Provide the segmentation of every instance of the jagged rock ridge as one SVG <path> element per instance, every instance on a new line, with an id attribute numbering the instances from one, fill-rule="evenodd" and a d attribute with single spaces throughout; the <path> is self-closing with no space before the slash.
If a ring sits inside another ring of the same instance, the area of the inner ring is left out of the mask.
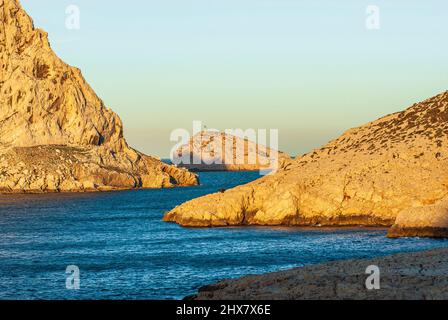
<path id="1" fill-rule="evenodd" d="M 4 192 L 23 192 L 103 190 L 136 188 L 141 187 L 153 188 L 197 184 L 197 177 L 185 170 L 161 163 L 158 159 L 147 156 L 129 147 L 123 136 L 123 127 L 120 119 L 112 110 L 108 109 L 82 77 L 80 70 L 68 65 L 58 58 L 51 49 L 46 32 L 35 28 L 31 19 L 22 8 L 18 0 L 0 0 L 0 180 L 0 190 Z"/>
<path id="2" fill-rule="evenodd" d="M 405 111 L 396 113 L 347 132 L 337 139 L 318 149 L 297 159 L 285 169 L 275 174 L 227 191 L 195 199 L 175 208 L 164 216 L 165 221 L 173 221 L 186 226 L 220 226 L 250 224 L 259 225 L 392 225 L 400 213 L 400 221 L 404 221 L 409 208 L 422 207 L 419 214 L 425 215 L 425 209 L 448 196 L 448 120 L 448 91 L 422 102 L 414 105 Z M 432 219 L 426 227 L 433 227 L 434 221 L 442 222 L 437 228 L 445 228 L 444 219 Z"/>

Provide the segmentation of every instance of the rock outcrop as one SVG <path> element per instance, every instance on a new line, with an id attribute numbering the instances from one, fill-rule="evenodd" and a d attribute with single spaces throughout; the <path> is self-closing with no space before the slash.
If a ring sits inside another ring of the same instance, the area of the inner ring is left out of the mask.
<path id="1" fill-rule="evenodd" d="M 80 70 L 68 65 L 58 58 L 51 49 L 46 32 L 34 28 L 32 20 L 22 8 L 18 0 L 0 0 L 0 191 L 5 192 L 35 192 L 103 190 L 138 188 L 153 188 L 197 184 L 197 176 L 185 170 L 164 164 L 157 159 L 145 155 L 129 147 L 124 138 L 121 120 L 114 112 L 108 109 L 82 77 Z"/>
<path id="2" fill-rule="evenodd" d="M 256 143 L 246 138 L 209 130 L 211 131 L 203 131 L 195 135 L 190 139 L 189 143 L 180 147 L 174 156 L 175 161 L 180 162 L 179 166 L 194 171 L 263 171 L 276 170 L 284 167 L 291 162 L 291 158 L 287 154 Z"/>
<path id="3" fill-rule="evenodd" d="M 238 225 L 376 225 L 391 226 L 400 213 L 411 208 L 422 207 L 432 211 L 431 205 L 448 196 L 448 91 L 415 105 L 404 111 L 392 114 L 378 120 L 348 131 L 339 138 L 316 150 L 297 159 L 291 164 L 275 174 L 264 177 L 254 182 L 219 193 L 192 200 L 177 207 L 165 214 L 164 221 L 173 221 L 185 226 L 199 226 L 204 227 Z M 426 209 L 418 209 L 418 215 L 427 216 Z M 438 217 L 444 213 L 437 209 Z"/>
<path id="4" fill-rule="evenodd" d="M 448 238 L 448 197 L 434 204 L 418 207 L 413 207 L 402 211 L 398 216 L 393 226 L 388 230 L 388 236 L 392 238 L 403 237 L 412 237 L 416 236 L 421 237 L 425 237 Z"/>
<path id="5" fill-rule="evenodd" d="M 338 261 L 262 275 L 248 276 L 239 279 L 227 280 L 200 288 L 198 294 L 186 299 L 195 300 L 443 300 L 448 299 L 448 279 L 446 275 L 448 271 L 448 249 L 438 249 L 424 252 L 399 254 L 381 258 Z M 379 290 L 367 290 L 366 285 L 367 276 L 366 269 L 370 265 L 379 266 L 380 272 Z"/>

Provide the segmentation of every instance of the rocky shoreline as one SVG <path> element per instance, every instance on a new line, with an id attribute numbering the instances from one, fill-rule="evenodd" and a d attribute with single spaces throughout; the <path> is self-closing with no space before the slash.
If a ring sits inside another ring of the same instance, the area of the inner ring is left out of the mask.
<path id="1" fill-rule="evenodd" d="M 448 155 L 446 148 L 448 141 L 448 91 L 415 104 L 404 110 L 347 131 L 341 136 L 318 149 L 295 159 L 275 173 L 238 187 L 189 201 L 166 213 L 164 219 L 184 226 L 203 227 L 249 225 L 271 226 L 286 225 L 378 225 L 394 226 L 390 233 L 390 237 L 405 236 L 438 237 L 448 232 Z"/>
<path id="2" fill-rule="evenodd" d="M 395 219 L 383 219 L 378 217 L 374 217 L 366 215 L 340 216 L 332 217 L 293 217 L 284 220 L 262 223 L 253 223 L 254 215 L 247 212 L 242 219 L 238 226 L 246 226 L 275 227 L 326 227 L 390 227 L 394 225 Z M 213 220 L 213 224 L 210 224 L 210 221 L 201 219 L 189 218 L 181 221 L 181 225 L 194 228 L 219 227 L 230 227 L 235 226 L 228 223 L 225 219 L 219 220 Z M 168 211 L 162 219 L 166 222 L 173 222 L 173 217 Z"/>
<path id="3" fill-rule="evenodd" d="M 417 228 L 411 228 L 401 227 L 394 225 L 388 231 L 388 238 L 413 237 L 418 237 L 441 238 L 448 238 L 448 228 L 423 227 Z"/>
<path id="4" fill-rule="evenodd" d="M 188 300 L 338 300 L 346 299 L 361 300 L 433 300 L 448 299 L 448 276 L 448 248 L 412 253 L 403 253 L 390 256 L 371 259 L 360 259 L 332 262 L 261 275 L 252 275 L 232 280 L 226 280 L 200 288 L 196 295 L 184 298 Z M 368 290 L 365 285 L 368 275 L 366 271 L 367 267 L 372 265 L 378 266 L 380 273 L 380 289 Z"/>

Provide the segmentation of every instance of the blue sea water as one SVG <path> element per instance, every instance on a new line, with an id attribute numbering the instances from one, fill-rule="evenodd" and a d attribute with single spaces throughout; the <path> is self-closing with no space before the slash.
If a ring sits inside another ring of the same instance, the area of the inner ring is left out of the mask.
<path id="1" fill-rule="evenodd" d="M 340 259 L 372 257 L 448 246 L 448 241 L 429 239 L 386 239 L 386 229 L 323 229 L 243 227 L 239 228 L 191 229 L 160 221 L 164 212 L 189 199 L 248 182 L 259 177 L 257 172 L 217 172 L 200 174 L 202 185 L 197 187 L 90 194 L 26 195 L 0 196 L 0 299 L 178 299 L 195 292 L 198 287 L 222 279 L 267 272 Z M 80 290 L 66 290 L 66 268 L 70 264 L 80 268 Z"/>

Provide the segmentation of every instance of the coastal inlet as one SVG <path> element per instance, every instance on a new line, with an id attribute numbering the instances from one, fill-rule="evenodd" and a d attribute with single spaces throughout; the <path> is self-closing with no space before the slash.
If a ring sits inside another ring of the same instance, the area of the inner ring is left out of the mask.
<path id="1" fill-rule="evenodd" d="M 234 228 L 190 229 L 161 221 L 164 212 L 187 200 L 249 182 L 259 177 L 258 172 L 208 172 L 200 174 L 201 186 L 155 190 L 144 190 L 86 194 L 0 195 L 0 299 L 179 299 L 197 292 L 199 287 L 224 279 L 287 269 L 295 267 L 342 259 L 372 257 L 448 246 L 448 241 L 431 239 L 387 239 L 386 229 L 358 228 L 320 229 L 240 227 Z M 70 265 L 77 265 L 80 271 L 80 290 L 70 290 L 66 288 L 66 268 Z"/>

